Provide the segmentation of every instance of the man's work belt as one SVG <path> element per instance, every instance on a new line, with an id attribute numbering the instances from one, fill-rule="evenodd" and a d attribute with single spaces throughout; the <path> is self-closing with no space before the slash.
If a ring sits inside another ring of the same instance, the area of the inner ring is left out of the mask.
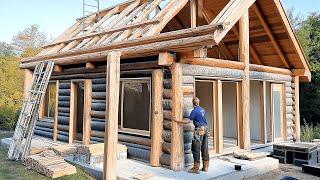
<path id="1" fill-rule="evenodd" d="M 205 126 L 198 126 L 200 127 L 195 127 L 193 139 L 193 141 L 201 141 L 200 138 L 200 136 L 202 136 L 206 134 L 207 133 L 208 135 L 208 128 Z"/>

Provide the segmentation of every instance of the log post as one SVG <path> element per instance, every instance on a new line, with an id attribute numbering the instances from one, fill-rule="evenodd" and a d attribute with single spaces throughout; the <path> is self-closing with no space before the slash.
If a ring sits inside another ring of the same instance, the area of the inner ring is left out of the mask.
<path id="1" fill-rule="evenodd" d="M 150 162 L 152 166 L 159 166 L 160 157 L 162 152 L 162 146 L 163 138 L 162 140 L 163 128 L 163 105 L 162 101 L 163 91 L 163 71 L 160 69 L 154 69 L 152 73 L 152 118 L 151 139 L 151 147 Z"/>
<path id="2" fill-rule="evenodd" d="M 217 80 L 215 83 L 214 94 L 214 109 L 215 107 L 214 115 L 215 119 L 214 117 L 215 123 L 214 121 L 215 129 L 214 127 L 215 140 L 215 144 L 214 144 L 216 151 L 217 154 L 222 153 L 223 149 L 223 119 L 222 100 L 222 82 L 221 80 Z"/>
<path id="3" fill-rule="evenodd" d="M 240 144 L 243 144 L 243 140 L 242 136 L 243 132 L 243 126 L 242 122 L 243 116 L 242 94 L 242 82 L 240 81 L 238 82 L 237 83 L 237 129 L 237 141 L 238 139 L 237 145 L 240 146 Z"/>
<path id="4" fill-rule="evenodd" d="M 53 139 L 56 143 L 57 140 L 58 132 L 58 111 L 59 95 L 59 83 L 60 85 L 59 81 L 56 81 L 56 87 L 55 102 L 54 118 L 53 134 Z"/>
<path id="5" fill-rule="evenodd" d="M 84 112 L 83 118 L 84 116 L 83 127 L 83 143 L 84 145 L 88 145 L 90 144 L 90 140 L 91 122 L 91 117 L 90 112 L 91 114 L 92 95 L 92 80 L 90 79 L 86 79 L 84 83 Z"/>
<path id="6" fill-rule="evenodd" d="M 77 90 L 76 83 L 72 82 L 71 81 L 70 90 L 70 112 L 69 129 L 69 144 L 73 143 L 75 130 L 75 126 L 77 115 Z"/>
<path id="7" fill-rule="evenodd" d="M 242 107 L 243 112 L 242 115 L 243 117 L 241 122 L 243 129 L 242 133 L 240 137 L 241 138 L 243 138 L 243 142 L 244 143 L 240 144 L 240 148 L 245 149 L 250 149 L 250 99 L 250 92 L 249 61 L 249 57 L 250 59 L 249 52 L 249 14 L 248 9 L 240 19 L 239 24 L 239 58 L 240 62 L 243 62 L 245 66 L 244 69 L 244 75 L 242 83 L 242 103 L 243 109 Z"/>
<path id="8" fill-rule="evenodd" d="M 300 140 L 301 136 L 300 138 L 301 131 L 300 128 L 300 105 L 299 100 L 300 102 L 299 97 L 299 76 L 295 76 L 294 84 L 295 86 L 294 92 L 295 102 L 295 129 L 296 137 L 296 141 L 300 141 L 301 139 Z"/>
<path id="9" fill-rule="evenodd" d="M 172 78 L 172 128 L 171 141 L 172 143 L 170 149 L 171 147 L 170 165 L 172 170 L 177 171 L 183 170 L 184 166 L 184 147 L 183 132 L 183 128 L 182 124 L 177 121 L 182 121 L 183 117 L 182 115 L 183 111 L 183 90 L 182 86 L 183 84 L 182 75 L 181 64 L 179 63 L 173 63 L 170 67 Z"/>
<path id="10" fill-rule="evenodd" d="M 266 123 L 267 117 L 266 106 L 267 102 L 266 95 L 266 81 L 264 81 L 259 83 L 260 97 L 260 105 L 261 123 L 261 142 L 262 144 L 266 144 L 267 143 L 266 134 L 267 133 L 266 128 Z"/>
<path id="11" fill-rule="evenodd" d="M 104 174 L 103 178 L 107 180 L 116 180 L 116 156 L 118 137 L 118 108 L 119 104 L 120 74 L 120 60 L 121 52 L 110 52 L 107 58 L 106 79 L 106 112 L 105 117 L 106 121 L 105 128 L 105 138 L 104 143 L 105 141 L 104 154 Z"/>
<path id="12" fill-rule="evenodd" d="M 29 69 L 25 69 L 24 72 L 24 96 L 23 96 L 25 101 L 26 100 L 27 100 L 29 96 L 29 91 L 31 84 L 32 86 L 33 75 L 33 71 Z"/>

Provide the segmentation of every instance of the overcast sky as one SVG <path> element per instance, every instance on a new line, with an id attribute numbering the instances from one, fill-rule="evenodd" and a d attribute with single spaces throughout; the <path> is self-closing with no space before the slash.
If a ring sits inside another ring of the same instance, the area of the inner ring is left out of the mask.
<path id="1" fill-rule="evenodd" d="M 4 41 L 10 43 L 13 35 L 27 27 L 32 24 L 38 24 L 43 31 L 53 38 L 57 37 L 59 35 L 66 29 L 75 23 L 76 18 L 81 17 L 83 12 L 82 9 L 82 0 L 1 0 L 0 5 L 0 20 L 1 24 L 0 29 L 0 41 Z M 305 16 L 311 12 L 320 11 L 320 0 L 282 0 L 286 8 L 293 7 L 296 9 L 296 13 L 300 12 Z M 126 1 L 124 0 L 100 0 L 100 4 L 102 8 L 108 7 L 118 3 Z M 94 0 L 85 0 L 90 1 L 94 2 Z"/>

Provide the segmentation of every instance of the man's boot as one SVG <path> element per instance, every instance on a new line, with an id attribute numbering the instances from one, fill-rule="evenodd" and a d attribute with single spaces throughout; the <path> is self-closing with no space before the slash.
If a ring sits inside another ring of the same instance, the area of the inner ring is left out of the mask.
<path id="1" fill-rule="evenodd" d="M 203 166 L 202 171 L 208 172 L 209 164 L 209 160 L 205 161 L 203 161 Z"/>
<path id="2" fill-rule="evenodd" d="M 199 174 L 200 172 L 199 173 L 200 163 L 196 162 L 195 161 L 193 168 L 192 168 L 187 172 L 192 173 Z"/>

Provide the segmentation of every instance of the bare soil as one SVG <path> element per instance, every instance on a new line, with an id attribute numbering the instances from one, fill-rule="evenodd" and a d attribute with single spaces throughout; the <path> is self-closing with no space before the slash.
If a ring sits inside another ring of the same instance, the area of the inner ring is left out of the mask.
<path id="1" fill-rule="evenodd" d="M 250 180 L 270 180 L 279 179 L 279 180 L 286 176 L 293 177 L 300 180 L 315 180 L 319 179 L 320 180 L 320 177 L 313 176 L 308 174 L 302 173 L 302 171 L 301 167 L 294 166 L 289 164 L 279 164 L 279 169 L 260 175 L 249 178 L 247 179 Z"/>

